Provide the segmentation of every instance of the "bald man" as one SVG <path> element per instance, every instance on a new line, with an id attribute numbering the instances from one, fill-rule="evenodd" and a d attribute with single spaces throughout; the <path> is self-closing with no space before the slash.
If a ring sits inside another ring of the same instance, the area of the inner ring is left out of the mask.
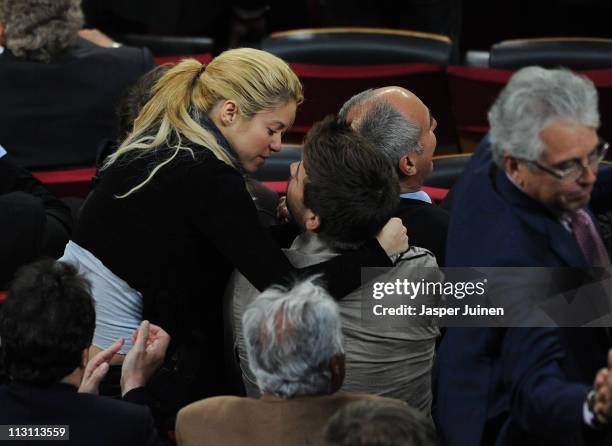
<path id="1" fill-rule="evenodd" d="M 396 168 L 399 178 L 400 194 L 401 198 L 397 216 L 401 218 L 408 231 L 411 245 L 426 248 L 435 255 L 439 265 L 443 266 L 445 262 L 445 250 L 449 216 L 448 212 L 433 204 L 431 199 L 421 188 L 425 180 L 433 168 L 432 159 L 437 141 L 434 132 L 437 124 L 426 105 L 413 93 L 403 88 L 394 86 L 364 91 L 354 96 L 343 105 L 339 113 L 339 117 L 349 122 L 353 128 L 382 151 Z"/>

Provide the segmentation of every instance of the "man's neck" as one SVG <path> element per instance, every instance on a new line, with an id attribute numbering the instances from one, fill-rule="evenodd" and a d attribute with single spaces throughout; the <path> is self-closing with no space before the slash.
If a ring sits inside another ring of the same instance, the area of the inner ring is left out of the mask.
<path id="1" fill-rule="evenodd" d="M 417 192 L 421 190 L 422 183 L 417 183 L 405 180 L 399 182 L 400 192 L 400 194 L 411 193 Z"/>
<path id="2" fill-rule="evenodd" d="M 79 368 L 77 368 L 71 373 L 60 380 L 61 383 L 73 385 L 74 387 L 79 388 L 83 375 L 83 370 Z"/>
<path id="3" fill-rule="evenodd" d="M 352 251 L 358 249 L 362 243 L 348 244 L 345 246 L 338 246 L 321 237 L 320 235 L 313 231 L 309 231 L 307 230 L 298 236 L 291 245 L 290 250 L 306 256 L 321 256 L 328 257 L 341 254 L 348 251 Z M 291 256 L 290 252 L 288 255 Z"/>

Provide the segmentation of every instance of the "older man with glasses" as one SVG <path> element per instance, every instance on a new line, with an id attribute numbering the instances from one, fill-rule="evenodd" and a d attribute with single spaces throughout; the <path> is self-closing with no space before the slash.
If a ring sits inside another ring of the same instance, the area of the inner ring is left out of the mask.
<path id="1" fill-rule="evenodd" d="M 489 111 L 491 160 L 483 162 L 455 190 L 447 246 L 447 266 L 494 267 L 571 267 L 586 271 L 592 267 L 610 267 L 610 262 L 589 206 L 596 181 L 599 164 L 609 147 L 596 133 L 600 123 L 597 92 L 591 81 L 568 71 L 528 67 L 516 72 Z M 511 445 L 610 444 L 608 426 L 612 419 L 608 355 L 610 344 L 609 331 L 603 328 L 449 328 L 440 348 L 436 366 L 438 381 L 436 418 L 442 438 L 450 445 L 506 444 Z M 605 188 L 598 189 L 599 201 L 612 205 L 612 189 L 605 178 Z"/>

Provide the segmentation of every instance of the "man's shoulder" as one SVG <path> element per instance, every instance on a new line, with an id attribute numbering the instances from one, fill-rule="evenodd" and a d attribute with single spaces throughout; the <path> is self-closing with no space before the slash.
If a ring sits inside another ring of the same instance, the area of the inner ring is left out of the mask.
<path id="1" fill-rule="evenodd" d="M 340 391 L 333 394 L 317 397 L 317 406 L 319 406 L 323 412 L 327 411 L 331 414 L 347 405 L 357 401 L 372 400 L 385 402 L 389 404 L 394 404 L 405 405 L 406 403 L 400 400 L 393 398 L 384 397 L 377 395 L 365 393 L 344 392 Z"/>
<path id="2" fill-rule="evenodd" d="M 139 57 L 145 57 L 148 53 L 150 56 L 150 52 L 148 49 L 144 48 L 128 46 L 122 46 L 115 48 L 102 47 L 82 38 L 79 38 L 69 54 L 73 57 L 85 57 L 101 55 L 105 55 L 112 58 L 130 60 L 130 58 Z"/>
<path id="3" fill-rule="evenodd" d="M 69 406 L 73 407 L 76 415 L 80 414 L 90 416 L 110 417 L 107 419 L 120 420 L 131 420 L 148 417 L 150 412 L 147 406 L 137 404 L 104 396 L 74 392 L 63 396 L 63 403 L 64 407 Z"/>
<path id="4" fill-rule="evenodd" d="M 432 215 L 440 218 L 444 217 L 448 220 L 450 215 L 448 211 L 434 204 L 415 199 L 405 198 L 400 198 L 397 214 L 400 218 L 404 215 L 412 215 L 416 214 L 423 215 Z"/>
<path id="5" fill-rule="evenodd" d="M 491 266 L 495 265 L 503 266 L 505 257 L 509 256 L 513 258 L 524 248 L 534 231 L 526 225 L 521 214 L 521 209 L 510 202 L 496 190 L 492 177 L 498 171 L 493 165 L 482 166 L 468 179 L 457 192 L 454 199 L 452 216 L 449 223 L 446 258 L 446 266 L 470 265 L 475 264 Z"/>
<path id="6" fill-rule="evenodd" d="M 68 390 L 66 385 L 59 384 L 48 387 L 13 385 L 0 386 L 0 406 L 8 410 L 0 412 L 0 424 L 21 422 L 25 424 L 36 421 L 40 425 L 42 420 L 47 420 L 49 424 L 71 424 L 71 429 L 74 428 L 75 432 L 83 432 L 94 418 L 100 424 L 114 425 L 113 431 L 120 432 L 122 428 L 128 428 L 135 425 L 140 425 L 151 417 L 148 407 L 96 395 L 82 393 L 78 393 L 76 389 Z"/>
<path id="7" fill-rule="evenodd" d="M 143 74 L 150 69 L 153 68 L 154 62 L 151 52 L 146 48 L 123 46 L 116 48 L 108 48 L 99 46 L 83 39 L 79 39 L 77 43 L 66 57 L 68 60 L 77 61 L 82 60 L 90 63 L 111 64 L 115 71 L 119 70 L 118 74 L 127 69 L 139 75 Z"/>
<path id="8" fill-rule="evenodd" d="M 405 402 L 395 399 L 367 393 L 353 392 L 337 392 L 333 394 L 325 397 L 333 401 L 337 401 L 349 403 L 354 401 L 369 400 L 383 401 L 392 404 L 405 404 Z"/>
<path id="9" fill-rule="evenodd" d="M 261 400 L 247 397 L 227 396 L 217 396 L 203 399 L 190 404 L 184 407 L 178 412 L 177 419 L 177 430 L 180 426 L 196 424 L 206 419 L 208 423 L 214 423 L 220 420 L 225 422 L 228 414 L 235 414 L 256 410 L 261 404 Z"/>
<path id="10" fill-rule="evenodd" d="M 77 393 L 78 397 L 82 399 L 82 401 L 85 405 L 90 406 L 96 410 L 102 412 L 119 415 L 123 417 L 147 417 L 149 413 L 149 410 L 147 406 L 123 400 L 119 400 L 104 396 Z"/>

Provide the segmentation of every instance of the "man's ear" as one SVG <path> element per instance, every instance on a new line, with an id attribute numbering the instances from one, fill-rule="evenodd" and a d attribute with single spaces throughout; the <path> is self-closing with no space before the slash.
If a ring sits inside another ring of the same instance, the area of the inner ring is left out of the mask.
<path id="1" fill-rule="evenodd" d="M 233 100 L 225 100 L 219 108 L 219 120 L 223 126 L 230 126 L 235 123 L 238 117 L 239 112 L 239 108 L 237 103 Z"/>
<path id="2" fill-rule="evenodd" d="M 0 46 L 5 47 L 6 45 L 5 27 L 3 23 L 0 23 Z"/>
<path id="3" fill-rule="evenodd" d="M 413 176 L 417 174 L 416 159 L 417 153 L 409 153 L 400 158 L 398 166 L 400 171 L 406 176 Z"/>
<path id="4" fill-rule="evenodd" d="M 315 232 L 320 226 L 320 219 L 318 215 L 314 213 L 311 209 L 306 208 L 304 215 L 304 226 L 306 230 Z"/>
<path id="5" fill-rule="evenodd" d="M 522 164 L 517 159 L 513 157 L 508 155 L 504 155 L 504 166 L 505 170 L 508 175 L 514 182 L 520 186 L 524 185 L 523 184 L 522 173 Z"/>

